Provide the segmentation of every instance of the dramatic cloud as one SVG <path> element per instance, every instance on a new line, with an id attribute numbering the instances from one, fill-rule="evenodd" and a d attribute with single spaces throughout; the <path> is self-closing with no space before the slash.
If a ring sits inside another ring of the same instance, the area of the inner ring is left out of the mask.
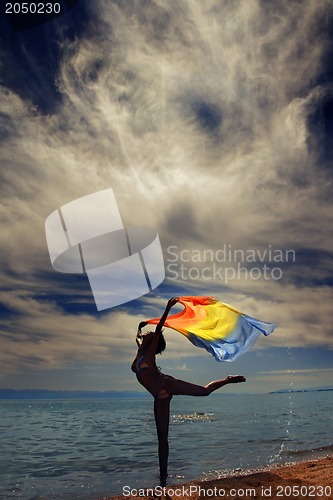
<path id="1" fill-rule="evenodd" d="M 328 63 L 333 44 L 329 28 L 332 19 L 332 3 L 326 0 L 264 2 L 259 0 L 225 2 L 158 0 L 151 2 L 102 1 L 80 2 L 72 18 L 65 16 L 37 30 L 38 44 L 31 33 L 12 34 L 1 48 L 3 77 L 0 89 L 1 190 L 1 279 L 3 290 L 3 312 L 1 340 L 1 359 L 6 372 L 23 370 L 26 365 L 61 367 L 77 359 L 104 362 L 114 359 L 128 361 L 136 322 L 140 317 L 160 314 L 167 294 L 213 294 L 262 319 L 276 322 L 280 327 L 264 346 L 319 346 L 332 348 L 332 181 L 332 130 L 333 88 Z M 62 204 L 110 186 L 114 191 L 124 223 L 154 227 L 158 231 L 166 259 L 167 283 L 137 304 L 136 309 L 118 309 L 97 317 L 87 281 L 71 276 L 59 276 L 50 268 L 43 225 L 47 216 Z M 226 246 L 231 250 L 261 252 L 262 259 L 227 258 L 223 261 L 180 260 L 170 269 L 168 247 L 177 246 L 177 252 L 209 249 L 216 254 Z M 293 260 L 271 260 L 267 250 L 295 251 Z M 176 340 L 170 351 L 186 356 L 186 348 Z M 226 280 L 226 268 L 238 269 L 238 264 L 243 270 Z M 263 265 L 282 270 L 264 277 Z M 180 276 L 180 265 L 196 270 Z M 76 15 L 79 29 L 69 29 Z M 213 265 L 223 270 L 214 274 Z"/>

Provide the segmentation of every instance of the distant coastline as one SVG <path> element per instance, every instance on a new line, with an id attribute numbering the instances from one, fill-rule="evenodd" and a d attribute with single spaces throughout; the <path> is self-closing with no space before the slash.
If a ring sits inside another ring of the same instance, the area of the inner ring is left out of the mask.
<path id="1" fill-rule="evenodd" d="M 0 399 L 8 399 L 12 400 L 19 399 L 68 399 L 72 400 L 75 399 L 101 399 L 146 398 L 150 396 L 146 393 L 137 391 L 100 391 L 78 390 L 56 390 L 34 389 L 16 389 L 0 388 Z"/>
<path id="2" fill-rule="evenodd" d="M 316 388 L 312 388 L 296 389 L 283 389 L 269 392 L 269 394 L 274 394 L 302 392 L 302 393 L 307 392 L 312 392 L 329 391 L 333 391 L 333 387 L 320 387 Z"/>
<path id="3" fill-rule="evenodd" d="M 66 399 L 70 400 L 77 399 L 141 399 L 151 398 L 149 394 L 145 392 L 135 391 L 104 391 L 82 390 L 58 390 L 36 389 L 18 389 L 0 388 L 0 400 L 39 399 Z M 333 391 L 333 387 L 319 387 L 315 388 L 293 389 L 283 389 L 269 392 L 268 394 L 281 394 L 286 393 L 309 392 Z"/>

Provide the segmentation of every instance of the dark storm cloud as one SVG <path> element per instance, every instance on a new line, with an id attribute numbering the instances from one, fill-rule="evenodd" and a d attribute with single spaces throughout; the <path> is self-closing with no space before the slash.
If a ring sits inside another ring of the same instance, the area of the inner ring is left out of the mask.
<path id="1" fill-rule="evenodd" d="M 307 118 L 308 136 L 307 142 L 310 155 L 314 156 L 315 161 L 318 166 L 318 170 L 327 170 L 326 182 L 331 185 L 331 174 L 333 166 L 333 89 L 331 88 L 324 89 L 308 104 L 308 114 Z"/>
<path id="2" fill-rule="evenodd" d="M 0 46 L 2 65 L 5 70 L 1 72 L 0 80 L 2 85 L 18 94 L 23 99 L 27 101 L 41 113 L 54 113 L 60 101 L 61 95 L 58 90 L 57 77 L 61 55 L 59 44 L 59 33 L 66 37 L 68 41 L 80 35 L 87 20 L 83 1 L 80 9 L 74 9 L 80 0 L 63 0 L 61 14 L 52 16 L 31 14 L 21 14 L 3 15 L 0 19 Z"/>

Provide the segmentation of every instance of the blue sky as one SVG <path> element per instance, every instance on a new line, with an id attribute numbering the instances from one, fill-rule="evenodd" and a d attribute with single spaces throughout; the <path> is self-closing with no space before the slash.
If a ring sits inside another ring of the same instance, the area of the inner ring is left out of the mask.
<path id="1" fill-rule="evenodd" d="M 333 362 L 332 309 L 332 151 L 333 96 L 331 55 L 333 7 L 329 0 L 303 1 L 301 11 L 297 1 L 264 2 L 257 0 L 228 2 L 208 1 L 81 1 L 65 14 L 47 23 L 15 32 L 5 16 L 1 20 L 0 130 L 1 250 L 0 387 L 18 388 L 121 390 L 140 389 L 129 367 L 135 354 L 135 332 L 138 321 L 161 314 L 170 295 L 212 295 L 262 320 L 276 323 L 279 327 L 270 337 L 260 339 L 253 349 L 233 363 L 217 363 L 207 352 L 196 348 L 175 331 L 165 331 L 168 347 L 158 364 L 173 376 L 199 383 L 241 372 L 249 381 L 238 390 L 258 393 L 277 389 L 332 385 Z M 50 264 L 44 229 L 45 218 L 59 207 L 75 199 L 112 187 L 125 225 L 146 225 L 158 231 L 165 260 L 166 279 L 159 287 L 142 298 L 102 312 L 97 312 L 86 276 L 55 273 Z"/>

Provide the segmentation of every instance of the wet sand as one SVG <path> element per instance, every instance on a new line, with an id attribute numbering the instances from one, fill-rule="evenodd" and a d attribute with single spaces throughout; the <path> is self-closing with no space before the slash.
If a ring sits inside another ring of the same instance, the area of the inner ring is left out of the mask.
<path id="1" fill-rule="evenodd" d="M 219 479 L 193 482 L 175 486 L 169 485 L 164 488 L 159 487 L 155 489 L 143 490 L 123 491 L 123 495 L 111 497 L 107 500 L 119 500 L 139 498 L 148 499 L 164 498 L 171 499 L 186 499 L 190 498 L 195 500 L 207 498 L 227 498 L 246 499 L 250 498 L 263 499 L 279 499 L 283 498 L 296 499 L 333 499 L 333 456 L 316 460 L 292 464 L 247 474 L 241 474 Z"/>

